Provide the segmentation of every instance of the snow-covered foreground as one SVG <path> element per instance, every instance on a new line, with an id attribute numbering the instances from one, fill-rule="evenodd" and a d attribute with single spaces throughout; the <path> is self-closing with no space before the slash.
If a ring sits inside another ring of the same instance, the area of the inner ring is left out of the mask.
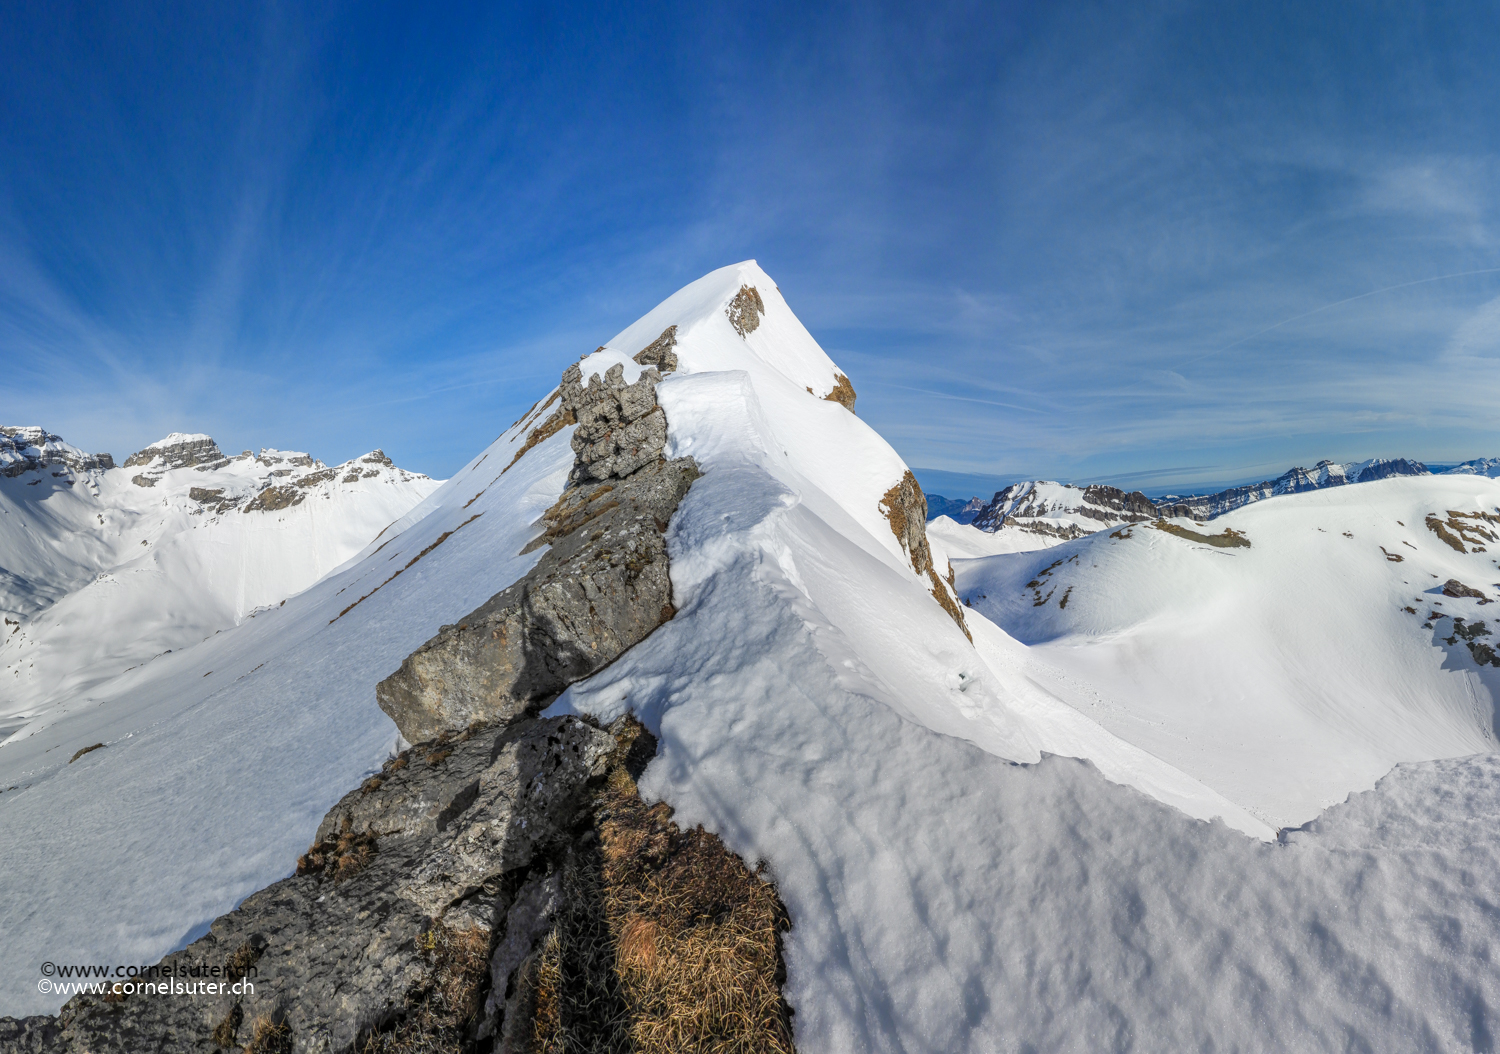
<path id="1" fill-rule="evenodd" d="M 1187 772 L 1104 724 L 1032 664 L 1031 651 L 974 609 L 966 612 L 972 644 L 914 568 L 880 506 L 906 467 L 881 438 L 827 394 L 839 375 L 755 264 L 724 268 L 687 287 L 608 344 L 629 356 L 675 324 L 679 367 L 656 390 L 670 427 L 669 456 L 695 456 L 705 471 L 684 500 L 668 534 L 677 616 L 599 675 L 571 687 L 552 707 L 609 716 L 632 707 L 661 739 L 641 789 L 672 803 L 682 824 L 705 823 L 748 859 L 767 861 L 795 922 L 786 944 L 798 1046 L 805 1051 L 1233 1049 L 1468 1049 L 1489 1042 L 1500 985 L 1496 978 L 1500 767 L 1488 757 L 1407 768 L 1286 840 L 1204 774 Z M 516 426 L 351 564 L 275 610 L 95 690 L 102 703 L 0 747 L 0 819 L 0 1011 L 45 1008 L 31 993 L 38 962 L 149 961 L 256 887 L 287 874 L 327 807 L 381 762 L 396 733 L 374 702 L 373 686 L 443 623 L 458 618 L 527 570 L 538 555 L 518 556 L 573 464 L 567 428 L 523 453 L 528 423 Z M 742 285 L 756 287 L 765 316 L 742 337 L 724 315 Z M 1038 553 L 979 561 L 1055 560 L 1089 539 Z M 942 528 L 928 535 L 939 571 L 947 568 Z M 108 744 L 68 765 L 65 757 L 96 740 Z"/>

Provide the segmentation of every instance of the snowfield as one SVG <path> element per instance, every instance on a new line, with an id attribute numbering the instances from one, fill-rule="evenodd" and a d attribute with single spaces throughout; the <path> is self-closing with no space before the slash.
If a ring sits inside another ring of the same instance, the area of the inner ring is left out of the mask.
<path id="1" fill-rule="evenodd" d="M 0 639 L 0 738 L 32 734 L 63 711 L 97 705 L 112 691 L 106 686 L 126 670 L 200 642 L 307 588 L 356 554 L 438 486 L 436 481 L 398 469 L 379 451 L 330 469 L 302 453 L 268 450 L 225 458 L 207 436 L 175 433 L 132 458 L 129 467 L 78 471 L 61 462 L 0 480 L 0 609 L 6 619 Z M 166 448 L 183 455 L 191 444 L 204 462 L 173 467 L 173 456 L 149 452 Z M 269 488 L 286 506 L 258 509 L 256 497 Z"/>
<path id="2" fill-rule="evenodd" d="M 1402 477 L 1267 499 L 1198 526 L 1188 520 L 1169 521 L 1208 537 L 1229 529 L 1243 533 L 1249 547 L 1217 548 L 1144 525 L 1088 536 L 1039 553 L 955 561 L 959 593 L 1026 648 L 1028 675 L 1112 732 L 1209 785 L 1273 827 L 1298 826 L 1355 790 L 1367 790 L 1395 764 L 1493 751 L 1500 668 L 1479 664 L 1463 637 L 1451 643 L 1455 615 L 1473 629 L 1491 610 L 1477 598 L 1443 596 L 1444 583 L 1453 578 L 1492 597 L 1500 594 L 1495 552 L 1481 535 L 1461 554 L 1425 525 L 1428 516 L 1449 519 L 1449 511 L 1500 514 L 1500 481 L 1474 476 Z M 1474 639 L 1496 645 L 1491 618 Z M 1494 534 L 1497 523 L 1469 521 Z"/>
<path id="3" fill-rule="evenodd" d="M 1489 1050 L 1500 1005 L 1500 779 L 1488 682 L 1450 617 L 1425 631 L 1403 603 L 1480 618 L 1481 604 L 1433 594 L 1451 576 L 1494 595 L 1490 555 L 1449 550 L 1422 524 L 1425 511 L 1496 509 L 1487 478 L 1397 480 L 1267 501 L 1193 530 L 1244 530 L 1251 548 L 1217 549 L 1142 525 L 1025 553 L 996 552 L 991 535 L 938 521 L 927 535 L 940 573 L 952 562 L 972 643 L 914 569 L 880 504 L 907 468 L 880 436 L 828 395 L 842 377 L 753 261 L 700 278 L 608 342 L 589 367 L 630 356 L 676 325 L 678 369 L 658 386 L 672 457 L 692 455 L 703 468 L 668 531 L 676 616 L 611 666 L 564 692 L 549 710 L 610 717 L 632 708 L 661 740 L 641 791 L 671 803 L 681 825 L 704 824 L 749 861 L 765 860 L 791 913 L 787 990 L 802 1051 Z M 71 707 L 0 746 L 0 827 L 0 1013 L 53 1009 L 33 988 L 39 962 L 151 962 L 259 886 L 288 874 L 328 806 L 383 762 L 397 735 L 374 701 L 374 685 L 431 635 L 525 573 L 540 555 L 519 556 L 573 466 L 568 427 L 528 449 L 525 419 L 343 567 L 273 610 L 91 688 L 89 707 Z M 744 285 L 756 288 L 765 313 L 742 337 L 724 311 Z"/>

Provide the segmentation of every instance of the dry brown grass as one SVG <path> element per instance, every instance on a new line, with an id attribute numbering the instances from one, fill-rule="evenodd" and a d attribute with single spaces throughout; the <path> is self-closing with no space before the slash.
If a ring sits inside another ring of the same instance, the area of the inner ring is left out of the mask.
<path id="1" fill-rule="evenodd" d="M 482 1009 L 490 948 L 490 932 L 479 928 L 456 930 L 440 924 L 420 936 L 418 946 L 428 968 L 425 984 L 406 994 L 406 1013 L 390 1030 L 367 1035 L 359 1047 L 361 1054 L 451 1054 L 473 1048 L 469 1036 Z"/>
<path id="2" fill-rule="evenodd" d="M 105 743 L 98 743 L 78 750 L 70 759 L 68 764 L 71 764 L 86 754 L 105 747 Z"/>
<path id="3" fill-rule="evenodd" d="M 249 975 L 258 962 L 264 950 L 264 943 L 259 947 L 247 940 L 239 946 L 226 962 L 226 975 L 233 980 L 237 981 Z"/>
<path id="4" fill-rule="evenodd" d="M 1222 534 L 1210 535 L 1200 533 L 1164 520 L 1152 521 L 1152 526 L 1161 531 L 1186 540 L 1221 548 L 1250 547 L 1251 542 L 1241 533 L 1227 527 Z"/>
<path id="5" fill-rule="evenodd" d="M 253 1026 L 250 1040 L 244 1048 L 242 1054 L 290 1054 L 293 1049 L 293 1038 L 290 1028 L 280 1016 L 262 1015 L 256 1019 Z"/>
<path id="6" fill-rule="evenodd" d="M 703 829 L 680 830 L 666 804 L 646 805 L 639 797 L 628 759 L 651 738 L 632 720 L 611 763 L 606 782 L 595 801 L 596 849 L 572 861 L 563 878 L 568 906 L 526 981 L 534 990 L 534 1049 L 547 1053 L 578 1050 L 629 1051 L 645 1054 L 710 1051 L 726 1054 L 780 1054 L 793 1051 L 790 1011 L 780 992 L 785 977 L 780 937 L 790 924 L 774 886 Z"/>
<path id="7" fill-rule="evenodd" d="M 226 1015 L 215 1027 L 211 1035 L 212 1042 L 219 1048 L 230 1049 L 235 1045 L 237 1032 L 243 1021 L 244 1012 L 241 1004 L 235 1003 Z"/>
<path id="8" fill-rule="evenodd" d="M 576 423 L 576 418 L 572 409 L 561 407 L 529 433 L 525 441 L 502 471 L 501 476 L 532 448 L 549 438 L 565 427 Z"/>
<path id="9" fill-rule="evenodd" d="M 338 834 L 315 843 L 297 860 L 296 875 L 323 875 L 332 879 L 336 884 L 354 876 L 373 860 L 378 850 L 377 844 L 379 833 L 371 829 L 358 832 L 353 830 L 350 816 L 346 814 L 342 819 Z"/>

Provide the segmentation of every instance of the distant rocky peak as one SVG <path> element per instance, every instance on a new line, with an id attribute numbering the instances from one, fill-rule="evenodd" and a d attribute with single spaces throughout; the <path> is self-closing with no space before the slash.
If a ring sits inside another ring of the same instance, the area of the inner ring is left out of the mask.
<path id="1" fill-rule="evenodd" d="M 61 466 L 77 472 L 114 468 L 114 461 L 109 453 L 90 454 L 65 442 L 62 438 L 37 426 L 0 426 L 0 476 L 13 477 L 50 466 Z"/>
<path id="2" fill-rule="evenodd" d="M 191 467 L 226 460 L 213 439 L 207 435 L 178 433 L 173 432 L 163 439 L 131 455 L 124 463 L 124 468 L 149 467 L 162 471 Z"/>
<path id="3" fill-rule="evenodd" d="M 273 448 L 262 448 L 255 459 L 258 463 L 266 466 L 275 465 L 285 465 L 299 468 L 326 467 L 321 461 L 304 452 L 284 451 Z"/>

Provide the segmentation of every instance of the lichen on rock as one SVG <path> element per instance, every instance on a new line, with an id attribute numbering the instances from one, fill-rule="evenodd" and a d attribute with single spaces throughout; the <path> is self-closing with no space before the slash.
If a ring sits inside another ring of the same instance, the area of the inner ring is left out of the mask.
<path id="1" fill-rule="evenodd" d="M 764 304 L 756 288 L 752 286 L 742 285 L 739 290 L 726 307 L 725 312 L 733 328 L 743 338 L 759 327 L 761 317 L 765 312 Z"/>

